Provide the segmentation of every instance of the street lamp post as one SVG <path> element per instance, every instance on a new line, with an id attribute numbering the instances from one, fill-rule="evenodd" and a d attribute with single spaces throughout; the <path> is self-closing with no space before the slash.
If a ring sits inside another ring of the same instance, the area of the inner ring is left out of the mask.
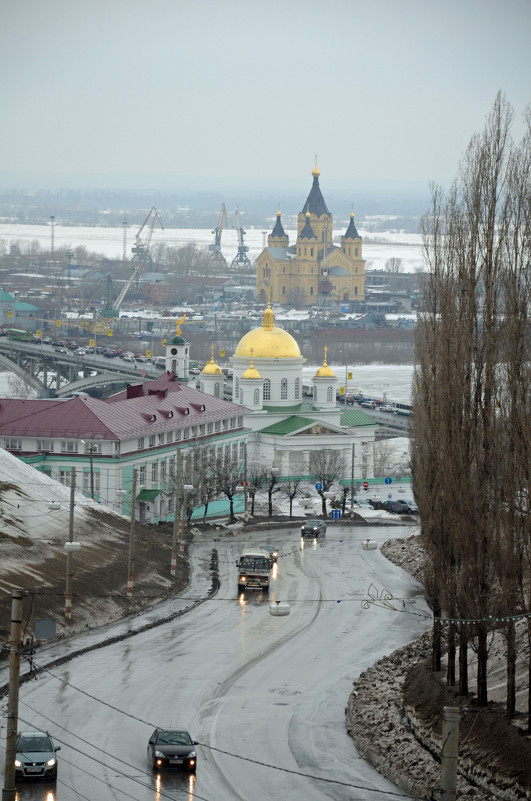
<path id="1" fill-rule="evenodd" d="M 66 552 L 66 576 L 65 599 L 65 617 L 70 620 L 72 616 L 72 596 L 73 574 L 73 552 L 79 550 L 81 546 L 79 542 L 73 542 L 74 518 L 75 477 L 75 467 L 71 467 L 70 497 L 69 532 L 69 539 L 64 545 Z"/>
<path id="2" fill-rule="evenodd" d="M 174 519 L 173 525 L 172 544 L 171 560 L 170 575 L 176 576 L 177 551 L 178 543 L 180 544 L 181 534 L 181 497 L 182 475 L 182 460 L 179 452 L 177 455 L 177 468 L 175 484 Z"/>
<path id="3" fill-rule="evenodd" d="M 89 450 L 88 451 L 89 455 L 90 471 L 90 496 L 94 501 L 94 482 L 93 459 L 93 445 L 88 445 L 85 440 L 81 440 L 81 443 L 85 445 L 85 451 Z"/>
<path id="4" fill-rule="evenodd" d="M 136 500 L 137 469 L 135 466 L 133 469 L 132 485 L 131 506 L 130 535 L 129 540 L 128 565 L 127 590 L 127 598 L 133 598 L 133 580 L 134 572 L 135 550 L 135 522 Z"/>
<path id="5" fill-rule="evenodd" d="M 190 484 L 183 485 L 184 496 L 183 509 L 182 534 L 180 546 L 181 552 L 184 547 L 184 536 L 187 530 L 187 519 L 188 497 L 190 494 L 194 494 L 196 490 L 194 486 Z"/>

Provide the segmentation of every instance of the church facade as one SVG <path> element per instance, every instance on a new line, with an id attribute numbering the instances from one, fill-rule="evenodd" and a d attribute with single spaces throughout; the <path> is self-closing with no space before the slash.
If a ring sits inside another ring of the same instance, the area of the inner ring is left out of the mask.
<path id="1" fill-rule="evenodd" d="M 359 480 L 372 475 L 372 455 L 377 425 L 362 409 L 339 407 L 335 399 L 339 381 L 332 368 L 328 365 L 326 347 L 323 362 L 312 377 L 313 395 L 310 401 L 303 397 L 303 367 L 306 361 L 297 342 L 291 334 L 275 325 L 273 310 L 268 306 L 264 312 L 262 326 L 252 329 L 240 340 L 231 359 L 233 371 L 233 403 L 245 408 L 243 422 L 247 432 L 247 465 L 250 470 L 257 464 L 277 468 L 281 477 L 308 477 L 313 474 L 312 463 L 316 453 L 327 450 L 339 453 L 344 470 L 343 478 Z M 223 373 L 212 357 L 199 376 L 201 391 L 215 397 L 223 397 Z"/>
<path id="2" fill-rule="evenodd" d="M 277 214 L 275 226 L 268 238 L 268 245 L 256 259 L 256 295 L 258 301 L 284 304 L 300 308 L 312 306 L 336 307 L 340 304 L 364 300 L 365 264 L 362 254 L 362 242 L 355 225 L 353 211 L 350 216 L 350 222 L 338 246 L 333 242 L 333 218 L 327 207 L 319 185 L 320 170 L 316 166 L 312 172 L 313 183 L 302 210 L 298 215 L 296 243 L 291 245 L 282 224 L 280 210 Z"/>

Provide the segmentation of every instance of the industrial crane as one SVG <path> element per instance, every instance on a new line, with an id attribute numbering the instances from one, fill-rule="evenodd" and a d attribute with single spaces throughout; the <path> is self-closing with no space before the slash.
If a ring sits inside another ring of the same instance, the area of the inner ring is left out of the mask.
<path id="1" fill-rule="evenodd" d="M 226 207 L 223 202 L 216 227 L 212 232 L 215 236 L 215 242 L 208 247 L 211 254 L 211 260 L 220 266 L 225 267 L 227 266 L 226 261 L 221 251 L 221 239 L 224 226 L 227 222 Z"/>
<path id="2" fill-rule="evenodd" d="M 135 237 L 135 244 L 132 248 L 133 255 L 132 260 L 135 264 L 133 271 L 125 283 L 115 301 L 111 300 L 112 293 L 111 276 L 107 276 L 108 281 L 107 290 L 107 299 L 105 308 L 101 310 L 101 315 L 107 318 L 118 317 L 120 308 L 125 296 L 134 282 L 142 268 L 153 263 L 149 249 L 155 224 L 158 220 L 162 231 L 164 228 L 158 210 L 153 206 Z M 148 224 L 147 233 L 143 240 L 141 235 Z"/>
<path id="3" fill-rule="evenodd" d="M 140 261 L 144 263 L 151 263 L 152 261 L 149 249 L 154 227 L 157 219 L 162 231 L 164 228 L 158 210 L 153 206 L 135 237 L 135 244 L 132 248 L 133 257 L 131 261 Z M 144 241 L 141 237 L 143 231 L 151 218 L 151 223 Z"/>
<path id="4" fill-rule="evenodd" d="M 237 254 L 231 264 L 231 269 L 234 269 L 242 271 L 246 269 L 246 268 L 251 269 L 252 265 L 247 255 L 246 255 L 250 248 L 244 245 L 244 238 L 245 232 L 243 228 L 240 224 L 240 217 L 238 207 L 236 207 L 234 219 L 234 227 L 237 231 L 238 235 L 238 247 Z"/>

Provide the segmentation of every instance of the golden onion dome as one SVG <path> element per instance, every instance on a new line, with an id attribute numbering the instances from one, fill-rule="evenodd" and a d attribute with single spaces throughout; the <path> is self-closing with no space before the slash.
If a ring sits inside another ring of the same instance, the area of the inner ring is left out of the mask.
<path id="1" fill-rule="evenodd" d="M 317 162 L 313 170 L 312 171 L 312 176 L 317 177 L 320 175 L 320 171 L 317 166 Z"/>
<path id="2" fill-rule="evenodd" d="M 269 307 L 264 311 L 263 326 L 252 330 L 241 339 L 235 351 L 235 357 L 260 358 L 296 358 L 301 357 L 300 348 L 293 336 L 286 331 L 275 326 L 273 310 Z"/>
<path id="3" fill-rule="evenodd" d="M 318 368 L 316 372 L 315 377 L 335 377 L 335 374 L 332 368 L 325 364 Z"/>
<path id="4" fill-rule="evenodd" d="M 240 379 L 261 379 L 261 375 L 257 369 L 256 369 L 252 363 L 251 363 L 250 367 L 245 370 Z"/>
<path id="5" fill-rule="evenodd" d="M 212 352 L 211 359 L 205 366 L 202 371 L 202 375 L 221 375 L 222 373 L 221 368 L 215 363 L 214 358 L 214 345 L 212 345 Z"/>
<path id="6" fill-rule="evenodd" d="M 328 349 L 325 345 L 324 352 L 325 352 L 323 366 L 319 367 L 315 374 L 315 377 L 335 377 L 335 373 L 331 367 L 327 365 L 327 359 L 326 354 Z"/>
<path id="7" fill-rule="evenodd" d="M 202 371 L 202 375 L 221 375 L 222 373 L 221 368 L 212 360 L 206 364 Z"/>

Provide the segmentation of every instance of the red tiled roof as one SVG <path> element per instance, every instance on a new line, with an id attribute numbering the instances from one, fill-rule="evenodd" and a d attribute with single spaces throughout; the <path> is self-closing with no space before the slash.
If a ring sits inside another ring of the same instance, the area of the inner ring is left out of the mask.
<path id="1" fill-rule="evenodd" d="M 143 384 L 141 397 L 127 398 L 127 390 L 105 400 L 82 396 L 64 400 L 0 400 L 0 435 L 50 438 L 54 437 L 121 440 L 131 437 L 160 433 L 178 428 L 216 421 L 224 418 L 241 416 L 247 411 L 246 407 L 205 394 L 191 387 L 178 383 L 167 373 L 159 379 Z M 154 389 L 169 390 L 165 393 L 153 392 Z"/>

